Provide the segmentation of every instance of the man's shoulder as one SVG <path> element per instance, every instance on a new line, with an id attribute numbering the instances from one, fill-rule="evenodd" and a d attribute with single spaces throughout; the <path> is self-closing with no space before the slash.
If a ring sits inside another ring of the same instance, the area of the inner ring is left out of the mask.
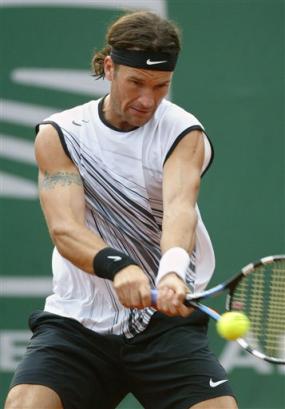
<path id="1" fill-rule="evenodd" d="M 100 100 L 92 100 L 80 105 L 79 105 L 60 111 L 54 113 L 49 117 L 44 120 L 47 121 L 53 121 L 59 123 L 59 125 L 69 124 L 73 124 L 79 126 L 83 123 L 89 120 L 89 118 L 94 112 L 97 108 Z"/>
<path id="2" fill-rule="evenodd" d="M 193 114 L 182 107 L 171 101 L 164 99 L 161 104 L 157 112 L 157 119 L 164 124 L 172 124 L 184 122 L 189 126 L 194 125 L 201 124 L 197 118 Z"/>

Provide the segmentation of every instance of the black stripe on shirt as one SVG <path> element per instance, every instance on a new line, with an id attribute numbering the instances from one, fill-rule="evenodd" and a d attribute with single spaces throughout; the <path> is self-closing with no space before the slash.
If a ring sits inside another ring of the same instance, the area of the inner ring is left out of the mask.
<path id="1" fill-rule="evenodd" d="M 61 144 L 66 155 L 72 160 L 72 158 L 67 146 L 62 129 L 61 128 L 56 122 L 52 121 L 44 121 L 38 124 L 37 124 L 35 128 L 36 134 L 39 132 L 39 126 L 49 124 L 53 126 L 57 132 L 59 136 Z"/>
<path id="2" fill-rule="evenodd" d="M 203 128 L 199 125 L 195 125 L 186 129 L 178 136 L 169 150 L 164 161 L 163 166 L 164 166 L 167 160 L 170 156 L 178 144 L 183 138 L 185 136 L 192 131 L 197 130 L 198 130 L 204 133 L 206 136 L 210 144 L 211 148 L 211 156 L 208 164 L 204 171 L 203 170 L 202 176 L 204 175 L 209 168 L 213 161 L 214 157 L 214 150 L 213 145 L 207 134 L 205 132 Z"/>

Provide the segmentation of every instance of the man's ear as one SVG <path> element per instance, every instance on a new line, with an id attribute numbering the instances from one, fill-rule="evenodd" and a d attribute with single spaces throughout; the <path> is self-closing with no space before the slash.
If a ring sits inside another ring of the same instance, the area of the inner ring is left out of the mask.
<path id="1" fill-rule="evenodd" d="M 112 81 L 114 76 L 114 64 L 112 60 L 111 56 L 106 56 L 104 62 L 104 68 L 105 78 L 110 81 Z"/>

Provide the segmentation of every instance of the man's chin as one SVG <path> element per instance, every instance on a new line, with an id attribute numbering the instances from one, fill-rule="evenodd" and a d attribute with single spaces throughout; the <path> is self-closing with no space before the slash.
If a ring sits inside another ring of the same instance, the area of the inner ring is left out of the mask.
<path id="1" fill-rule="evenodd" d="M 139 118 L 134 116 L 132 116 L 132 118 L 130 120 L 131 125 L 135 127 L 140 127 L 146 124 L 152 117 L 152 114 L 151 116 L 147 116 Z"/>
<path id="2" fill-rule="evenodd" d="M 145 125 L 149 120 L 148 118 L 148 120 L 144 120 L 143 122 L 143 120 L 139 121 L 137 121 L 134 123 L 133 124 L 134 127 L 141 127 Z"/>
<path id="3" fill-rule="evenodd" d="M 152 112 L 147 112 L 139 111 L 133 108 L 132 107 L 129 113 L 130 114 L 129 118 L 130 122 L 133 126 L 142 126 L 148 122 L 152 117 L 154 113 Z"/>

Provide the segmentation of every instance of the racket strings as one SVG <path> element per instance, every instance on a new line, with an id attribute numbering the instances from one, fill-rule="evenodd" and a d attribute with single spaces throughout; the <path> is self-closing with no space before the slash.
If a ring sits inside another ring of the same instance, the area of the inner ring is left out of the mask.
<path id="1" fill-rule="evenodd" d="M 278 349 L 283 348 L 283 359 L 285 356 L 285 349 L 284 345 L 285 335 L 285 324 L 284 320 L 285 314 L 285 262 L 283 262 L 283 269 L 278 267 L 272 269 L 272 278 L 270 288 L 270 296 L 268 304 L 267 325 L 267 330 L 269 334 L 272 334 L 272 337 L 268 337 L 266 341 L 266 345 L 268 349 L 274 354 Z"/>
<path id="2" fill-rule="evenodd" d="M 260 274 L 254 274 L 251 285 L 249 288 L 251 295 L 252 301 L 249 305 L 249 313 L 248 313 L 251 323 L 251 332 L 254 334 L 260 334 L 262 327 L 262 323 L 264 319 L 263 303 L 264 291 L 264 282 Z"/>
<path id="3" fill-rule="evenodd" d="M 281 358 L 285 358 L 285 263 L 284 259 L 256 267 L 253 272 L 245 277 L 237 286 L 232 295 L 231 302 L 231 310 L 236 310 L 244 312 L 250 319 L 251 326 L 250 330 L 245 338 L 249 345 L 269 356 Z"/>

